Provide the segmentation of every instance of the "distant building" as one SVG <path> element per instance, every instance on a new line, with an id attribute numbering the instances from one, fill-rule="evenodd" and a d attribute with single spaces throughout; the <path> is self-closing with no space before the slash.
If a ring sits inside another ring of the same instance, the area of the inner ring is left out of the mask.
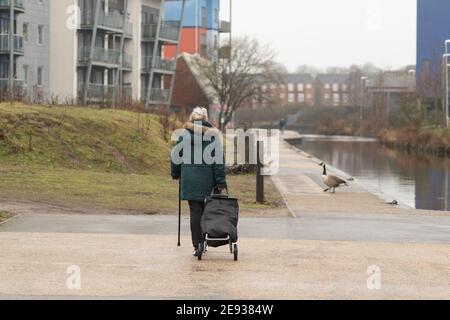
<path id="1" fill-rule="evenodd" d="M 349 106 L 351 105 L 350 98 L 350 79 L 348 74 L 319 74 L 316 78 L 315 84 L 316 94 L 315 101 L 315 105 L 319 107 L 336 107 Z"/>
<path id="2" fill-rule="evenodd" d="M 390 117 L 397 111 L 400 106 L 402 99 L 415 92 L 416 86 L 415 67 L 409 67 L 402 70 L 381 72 L 377 74 L 368 75 L 365 84 L 365 99 L 364 103 L 367 108 L 377 110 Z"/>
<path id="3" fill-rule="evenodd" d="M 247 107 L 255 109 L 270 107 L 279 107 L 296 106 L 301 107 L 306 106 L 313 107 L 314 105 L 315 90 L 314 85 L 314 78 L 308 74 L 289 74 L 285 75 L 282 75 L 280 79 L 270 81 L 264 80 L 259 77 L 255 77 L 255 81 L 259 87 L 260 94 L 247 103 Z"/>
<path id="4" fill-rule="evenodd" d="M 185 10 L 182 26 L 180 48 L 179 53 L 199 54 L 203 57 L 214 58 L 218 57 L 220 41 L 220 34 L 230 32 L 230 26 L 229 22 L 220 20 L 220 0 L 187 0 Z M 180 11 L 180 3 L 172 2 L 166 2 L 165 7 L 165 17 L 166 21 L 176 20 Z M 174 58 L 176 51 L 176 47 L 169 45 L 165 47 L 165 54 L 166 58 Z"/>

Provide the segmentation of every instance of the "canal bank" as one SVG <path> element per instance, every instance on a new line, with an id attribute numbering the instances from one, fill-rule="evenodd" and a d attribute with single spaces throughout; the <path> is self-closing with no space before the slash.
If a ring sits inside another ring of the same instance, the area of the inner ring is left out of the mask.
<path id="1" fill-rule="evenodd" d="M 280 145 L 280 171 L 271 178 L 283 196 L 292 215 L 297 216 L 307 212 L 320 213 L 332 212 L 349 213 L 371 213 L 431 215 L 449 215 L 445 212 L 426 210 L 416 210 L 411 206 L 397 199 L 390 194 L 381 189 L 371 188 L 349 174 L 331 165 L 328 168 L 331 174 L 337 175 L 345 179 L 353 178 L 349 183 L 350 187 L 343 187 L 337 190 L 337 194 L 324 193 L 325 186 L 321 180 L 322 170 L 319 165 L 322 161 L 292 145 L 288 141 L 294 141 L 303 137 L 296 132 L 286 132 L 283 136 Z M 400 203 L 397 207 L 387 203 L 394 200 Z"/>

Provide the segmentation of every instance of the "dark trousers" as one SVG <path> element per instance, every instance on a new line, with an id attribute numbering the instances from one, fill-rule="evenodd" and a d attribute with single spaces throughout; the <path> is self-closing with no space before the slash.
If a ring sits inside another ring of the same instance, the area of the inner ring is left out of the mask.
<path id="1" fill-rule="evenodd" d="M 203 202 L 193 201 L 189 201 L 190 213 L 190 221 L 192 238 L 192 242 L 195 249 L 197 249 L 199 244 L 203 242 L 204 241 L 203 234 L 201 227 L 201 219 L 203 215 L 204 209 L 204 204 Z"/>

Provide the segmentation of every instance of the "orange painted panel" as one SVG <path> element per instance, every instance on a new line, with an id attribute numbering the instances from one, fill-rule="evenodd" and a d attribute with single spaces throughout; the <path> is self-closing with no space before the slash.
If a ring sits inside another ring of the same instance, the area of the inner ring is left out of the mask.
<path id="1" fill-rule="evenodd" d="M 183 28 L 181 32 L 181 37 L 180 44 L 179 53 L 185 53 L 194 54 L 196 51 L 196 28 Z M 166 45 L 164 48 L 164 54 L 165 58 L 171 59 L 175 57 L 176 51 L 176 45 Z M 206 29 L 198 28 L 198 52 L 201 53 L 202 43 L 202 34 L 206 34 Z"/>

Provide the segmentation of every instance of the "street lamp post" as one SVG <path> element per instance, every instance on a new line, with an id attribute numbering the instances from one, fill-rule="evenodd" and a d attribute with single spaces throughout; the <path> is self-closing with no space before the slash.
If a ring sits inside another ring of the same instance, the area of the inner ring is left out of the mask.
<path id="1" fill-rule="evenodd" d="M 365 102 L 365 89 L 367 78 L 366 76 L 362 76 L 360 80 L 361 80 L 360 87 L 361 85 L 361 91 L 360 112 L 360 120 L 362 123 L 363 119 L 363 110 Z"/>
<path id="2" fill-rule="evenodd" d="M 443 100 L 443 104 L 445 120 L 446 127 L 449 127 L 449 80 L 448 73 L 449 63 L 448 59 L 450 55 L 449 53 L 445 53 L 443 56 L 443 71 L 444 79 L 443 83 L 444 87 Z"/>
<path id="3" fill-rule="evenodd" d="M 445 99 L 443 107 L 445 108 L 444 112 L 445 118 L 445 122 L 447 129 L 449 126 L 449 84 L 448 73 L 449 63 L 448 58 L 450 54 L 449 53 L 448 47 L 450 43 L 450 39 L 445 41 L 445 54 L 443 55 L 444 79 L 444 87 L 445 85 L 444 91 L 445 89 L 444 95 L 444 99 Z"/>

